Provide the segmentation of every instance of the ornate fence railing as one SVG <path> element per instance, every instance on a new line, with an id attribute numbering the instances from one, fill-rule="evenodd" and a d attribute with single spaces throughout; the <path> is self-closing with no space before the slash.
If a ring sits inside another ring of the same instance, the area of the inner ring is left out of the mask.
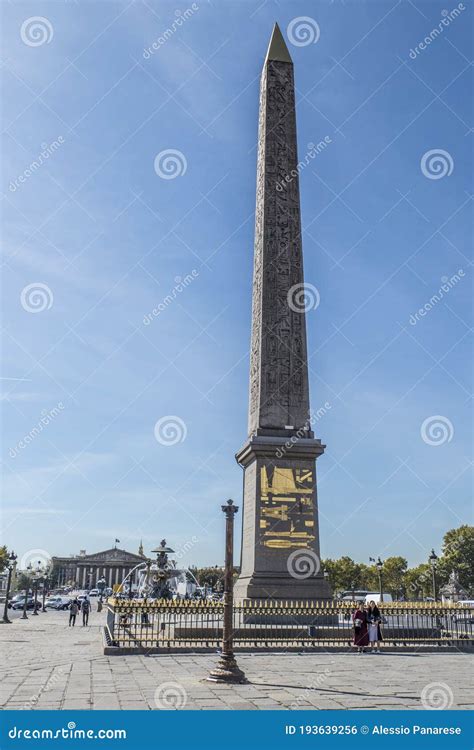
<path id="1" fill-rule="evenodd" d="M 223 605 L 216 602 L 155 600 L 157 601 L 109 599 L 105 632 L 108 645 L 128 649 L 179 650 L 180 648 L 214 650 L 222 645 Z M 306 649 L 321 647 L 350 646 L 353 638 L 352 619 L 355 604 L 334 602 L 252 602 L 234 606 L 233 621 L 234 648 L 252 650 L 277 648 Z M 401 602 L 380 605 L 382 620 L 381 628 L 384 641 L 389 646 L 432 645 L 470 646 L 474 638 L 474 609 L 457 605 L 430 603 Z"/>

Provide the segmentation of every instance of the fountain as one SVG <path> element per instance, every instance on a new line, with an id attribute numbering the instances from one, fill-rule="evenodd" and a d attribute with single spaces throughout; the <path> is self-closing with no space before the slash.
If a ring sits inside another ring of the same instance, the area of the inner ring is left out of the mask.
<path id="1" fill-rule="evenodd" d="M 156 599 L 187 598 L 193 595 L 199 587 L 199 583 L 191 571 L 187 568 L 178 568 L 175 560 L 170 560 L 169 555 L 174 554 L 174 550 L 168 546 L 164 538 L 158 547 L 150 551 L 156 555 L 156 560 L 147 559 L 140 563 L 128 572 L 120 587 L 120 592 L 125 595 L 129 592 L 129 598 L 142 599 Z M 137 584 L 133 587 L 132 582 L 137 572 Z"/>

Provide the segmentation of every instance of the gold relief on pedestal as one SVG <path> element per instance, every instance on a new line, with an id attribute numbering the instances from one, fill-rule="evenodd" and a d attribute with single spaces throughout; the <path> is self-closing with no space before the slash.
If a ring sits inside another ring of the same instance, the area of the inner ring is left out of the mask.
<path id="1" fill-rule="evenodd" d="M 314 528 L 314 479 L 312 470 L 282 467 L 270 464 L 261 468 L 260 516 L 259 521 L 261 543 L 266 547 L 276 549 L 305 548 L 310 547 L 315 539 Z"/>

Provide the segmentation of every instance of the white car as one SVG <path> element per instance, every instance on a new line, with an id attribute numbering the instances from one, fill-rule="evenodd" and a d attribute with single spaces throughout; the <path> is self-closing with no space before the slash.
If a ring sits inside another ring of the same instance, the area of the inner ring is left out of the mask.
<path id="1" fill-rule="evenodd" d="M 93 589 L 89 591 L 88 595 L 90 598 L 97 597 L 100 595 L 98 589 Z"/>

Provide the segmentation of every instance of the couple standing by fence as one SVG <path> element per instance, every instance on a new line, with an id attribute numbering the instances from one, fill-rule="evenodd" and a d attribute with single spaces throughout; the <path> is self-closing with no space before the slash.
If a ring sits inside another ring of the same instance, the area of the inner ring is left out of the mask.
<path id="1" fill-rule="evenodd" d="M 368 605 L 361 601 L 358 605 L 352 617 L 353 621 L 354 635 L 353 645 L 357 647 L 358 653 L 365 653 L 366 647 L 370 645 L 370 650 L 376 653 L 380 653 L 380 644 L 383 640 L 381 628 L 382 617 L 375 601 L 370 601 Z"/>

